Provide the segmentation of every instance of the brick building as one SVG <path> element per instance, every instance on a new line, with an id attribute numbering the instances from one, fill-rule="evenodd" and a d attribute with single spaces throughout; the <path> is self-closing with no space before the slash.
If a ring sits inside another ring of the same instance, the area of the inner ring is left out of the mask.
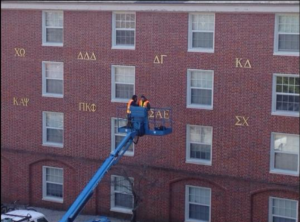
<path id="1" fill-rule="evenodd" d="M 152 107 L 172 107 L 173 134 L 163 137 L 142 137 L 106 176 L 85 208 L 84 212 L 129 218 L 133 204 L 133 196 L 124 187 L 129 186 L 128 181 L 122 181 L 124 169 L 135 185 L 146 188 L 140 195 L 143 200 L 138 209 L 138 220 L 157 222 L 261 222 L 270 221 L 299 222 L 299 5 L 298 1 L 234 1 L 171 2 L 15 2 L 1 2 L 1 191 L 2 203 L 16 200 L 33 205 L 66 210 L 123 135 L 116 132 L 117 107 L 125 104 L 133 93 L 147 95 Z"/>

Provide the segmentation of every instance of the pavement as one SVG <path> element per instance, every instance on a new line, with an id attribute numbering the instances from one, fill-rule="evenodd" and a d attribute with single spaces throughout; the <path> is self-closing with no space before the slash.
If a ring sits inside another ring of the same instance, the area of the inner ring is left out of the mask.
<path id="1" fill-rule="evenodd" d="M 32 207 L 35 209 L 39 212 L 43 213 L 45 215 L 49 222 L 57 222 L 63 217 L 64 213 L 67 213 L 64 211 L 60 211 L 43 208 L 36 207 Z M 100 215 L 79 215 L 74 222 L 83 222 L 99 218 Z M 108 217 L 109 218 L 111 222 L 130 222 L 127 220 L 122 220 L 114 218 Z M 102 215 L 100 216 L 104 216 L 106 215 Z"/>

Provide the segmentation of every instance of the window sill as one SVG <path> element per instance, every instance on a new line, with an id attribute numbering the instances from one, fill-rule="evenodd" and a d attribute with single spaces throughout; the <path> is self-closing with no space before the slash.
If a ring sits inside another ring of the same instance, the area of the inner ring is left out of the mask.
<path id="1" fill-rule="evenodd" d="M 189 47 L 188 52 L 195 52 L 210 53 L 214 53 L 214 49 L 202 49 L 190 48 Z"/>
<path id="2" fill-rule="evenodd" d="M 185 221 L 183 222 L 207 222 L 207 221 L 199 220 L 189 219 L 185 219 Z M 209 221 L 210 222 L 210 219 Z"/>
<path id="3" fill-rule="evenodd" d="M 47 97 L 58 98 L 63 98 L 63 95 L 55 94 L 42 94 L 43 97 Z"/>
<path id="4" fill-rule="evenodd" d="M 59 203 L 63 203 L 63 199 L 57 198 L 47 197 L 43 197 L 42 199 L 43 201 L 47 201 Z"/>
<path id="5" fill-rule="evenodd" d="M 59 47 L 63 47 L 63 43 L 42 43 L 42 46 L 46 46 Z"/>
<path id="6" fill-rule="evenodd" d="M 117 102 L 122 103 L 126 103 L 131 99 L 129 98 L 127 99 L 111 99 L 111 102 Z"/>
<path id="7" fill-rule="evenodd" d="M 212 166 L 212 162 L 210 161 L 197 160 L 191 159 L 187 159 L 185 163 L 189 164 L 193 164 L 202 165 Z"/>
<path id="8" fill-rule="evenodd" d="M 278 52 L 274 52 L 273 55 L 276 56 L 295 56 L 299 57 L 299 52 L 284 52 L 276 51 Z"/>
<path id="9" fill-rule="evenodd" d="M 135 46 L 112 46 L 111 50 L 112 49 L 127 50 L 135 50 Z"/>
<path id="10" fill-rule="evenodd" d="M 110 210 L 111 211 L 122 213 L 128 214 L 132 214 L 132 210 L 124 208 L 116 207 L 111 207 Z"/>
<path id="11" fill-rule="evenodd" d="M 41 145 L 49 147 L 63 148 L 63 144 L 49 143 L 44 143 Z"/>
<path id="12" fill-rule="evenodd" d="M 288 176 L 294 176 L 299 177 L 299 172 L 288 171 L 280 170 L 272 170 L 268 173 L 274 174 L 278 174 Z"/>
<path id="13" fill-rule="evenodd" d="M 286 112 L 274 111 L 270 114 L 273 115 L 281 116 L 292 117 L 299 117 L 300 115 L 300 113 L 298 112 Z"/>
<path id="14" fill-rule="evenodd" d="M 187 105 L 187 108 L 196 109 L 212 110 L 213 110 L 213 106 L 208 106 L 194 105 Z"/>

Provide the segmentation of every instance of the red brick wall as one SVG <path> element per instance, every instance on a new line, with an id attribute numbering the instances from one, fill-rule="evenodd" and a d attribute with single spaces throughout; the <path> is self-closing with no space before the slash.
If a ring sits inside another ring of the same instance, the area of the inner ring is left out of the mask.
<path id="1" fill-rule="evenodd" d="M 111 117 L 116 117 L 116 108 L 123 103 L 111 103 L 111 65 L 122 65 L 135 66 L 135 90 L 138 95 L 145 94 L 153 107 L 173 107 L 173 133 L 165 137 L 142 137 L 135 149 L 135 157 L 124 157 L 121 162 L 139 164 L 145 162 L 150 154 L 156 158 L 151 160 L 151 167 L 161 168 L 161 173 L 152 173 L 165 184 L 161 189 L 155 189 L 157 193 L 165 192 L 172 197 L 159 199 L 158 203 L 145 202 L 146 209 L 139 210 L 141 218 L 175 222 L 183 219 L 182 190 L 186 184 L 211 184 L 212 192 L 212 219 L 217 222 L 221 217 L 223 221 L 251 221 L 251 202 L 250 193 L 256 190 L 275 186 L 282 190 L 287 189 L 295 190 L 299 185 L 299 177 L 270 174 L 270 137 L 272 132 L 299 134 L 299 118 L 276 116 L 271 116 L 272 86 L 272 73 L 299 74 L 299 57 L 273 55 L 275 14 L 237 14 L 215 13 L 215 53 L 187 52 L 188 34 L 188 13 L 170 13 L 136 12 L 136 50 L 123 50 L 111 49 L 111 12 L 98 12 L 64 11 L 64 47 L 50 47 L 42 46 L 42 11 L 28 10 L 2 10 L 1 19 L 1 145 L 3 158 L 2 177 L 10 177 L 13 192 L 8 192 L 8 181 L 1 185 L 5 197 L 11 200 L 18 199 L 47 207 L 62 208 L 66 209 L 103 160 L 110 152 Z M 201 69 L 214 70 L 214 110 L 186 109 L 186 101 L 187 69 Z M 186 153 L 186 124 L 213 126 L 212 166 L 197 165 L 185 163 Z M 41 201 L 41 167 L 48 164 L 64 168 L 64 173 L 70 173 L 71 177 L 65 177 L 65 201 L 63 205 Z M 64 62 L 64 99 L 42 97 L 42 61 L 51 61 Z M 64 149 L 42 146 L 42 111 L 64 112 Z M 86 208 L 89 211 L 109 212 L 109 198 L 105 203 L 96 195 Z M 78 102 L 96 103 L 98 110 L 94 113 L 78 111 Z M 249 59 L 252 69 L 235 68 L 235 58 Z M 13 106 L 13 97 L 26 97 L 30 99 L 28 107 Z M 97 61 L 76 60 L 79 52 L 95 53 Z M 249 117 L 249 127 L 235 126 L 236 115 Z M 16 57 L 14 47 L 26 49 L 26 57 Z M 167 55 L 161 65 L 153 63 L 155 55 Z M 265 221 L 265 215 L 254 213 L 254 221 Z M 104 190 L 96 190 L 99 195 L 110 190 L 110 186 L 100 185 Z M 10 160 L 13 173 L 8 173 L 9 164 L 6 159 Z M 211 182 L 203 181 L 209 176 Z M 296 200 L 299 194 L 291 196 Z M 178 194 L 173 194 L 174 190 L 178 190 Z M 254 210 L 260 205 L 254 204 Z M 176 180 L 183 182 L 171 183 Z M 186 177 L 195 179 L 189 181 Z M 259 202 L 259 198 L 252 199 Z"/>

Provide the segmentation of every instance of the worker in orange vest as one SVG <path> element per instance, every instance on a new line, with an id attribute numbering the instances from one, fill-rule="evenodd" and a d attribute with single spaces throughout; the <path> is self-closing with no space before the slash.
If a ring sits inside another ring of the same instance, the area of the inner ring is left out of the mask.
<path id="1" fill-rule="evenodd" d="M 139 101 L 139 105 L 140 107 L 144 107 L 145 108 L 149 111 L 151 107 L 150 108 L 150 103 L 144 95 L 142 95 L 140 100 Z"/>
<path id="2" fill-rule="evenodd" d="M 137 97 L 138 96 L 134 95 L 133 94 L 132 99 L 129 100 L 127 104 L 127 117 L 128 121 L 127 123 L 127 127 L 132 127 L 131 117 L 131 113 L 130 108 L 132 106 L 138 106 L 137 101 Z"/>

